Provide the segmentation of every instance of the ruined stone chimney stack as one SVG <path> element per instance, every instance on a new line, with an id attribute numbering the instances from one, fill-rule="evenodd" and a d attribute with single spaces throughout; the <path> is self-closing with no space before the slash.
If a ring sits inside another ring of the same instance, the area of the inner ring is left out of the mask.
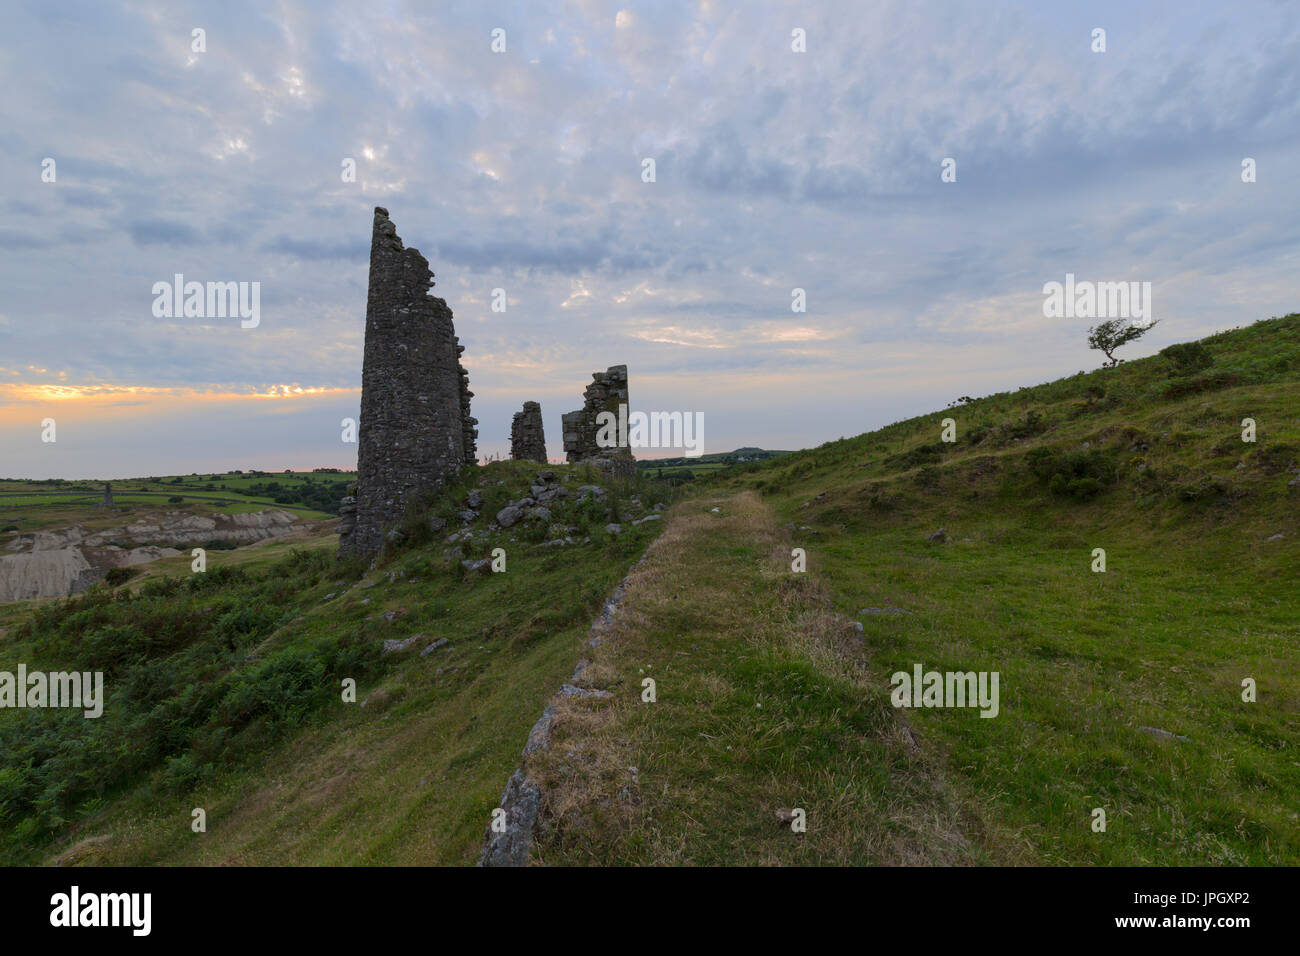
<path id="1" fill-rule="evenodd" d="M 454 332 L 452 312 L 445 301 L 430 294 L 434 276 L 427 261 L 415 248 L 405 248 L 385 208 L 374 208 L 366 319 L 355 514 L 340 530 L 340 553 L 371 557 L 381 549 L 387 528 L 402 518 L 408 507 L 419 507 L 464 465 L 476 463 L 476 420 L 470 416 L 468 374 L 459 361 L 463 349 Z"/>
<path id="2" fill-rule="evenodd" d="M 523 403 L 522 411 L 515 413 L 512 420 L 511 439 L 511 459 L 516 460 L 527 460 L 545 463 L 547 458 L 540 403 L 529 401 Z"/>

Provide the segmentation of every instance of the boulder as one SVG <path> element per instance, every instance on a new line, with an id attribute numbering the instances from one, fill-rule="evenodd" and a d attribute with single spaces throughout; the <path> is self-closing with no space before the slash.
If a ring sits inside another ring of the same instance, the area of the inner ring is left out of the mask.
<path id="1" fill-rule="evenodd" d="M 509 781 L 501 799 L 501 807 L 505 812 L 505 829 L 501 832 L 496 832 L 489 826 L 487 833 L 487 843 L 478 865 L 487 867 L 506 866 L 523 866 L 527 864 L 532 841 L 532 832 L 540 808 L 541 798 L 540 790 L 525 777 L 522 771 L 516 771 Z"/>

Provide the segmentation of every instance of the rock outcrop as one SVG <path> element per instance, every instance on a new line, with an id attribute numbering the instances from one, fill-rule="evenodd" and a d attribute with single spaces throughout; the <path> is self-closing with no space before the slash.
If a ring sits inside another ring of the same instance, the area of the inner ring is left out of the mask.
<path id="1" fill-rule="evenodd" d="M 107 569 L 145 563 L 180 554 L 182 550 L 215 542 L 245 545 L 294 533 L 306 524 L 292 513 L 279 508 L 250 513 L 200 515 L 187 512 L 168 512 L 139 518 L 123 525 L 92 530 L 77 524 L 57 530 L 23 533 L 10 540 L 0 561 L 0 603 L 75 594 L 102 578 Z"/>
<path id="2" fill-rule="evenodd" d="M 463 349 L 455 335 L 452 312 L 444 300 L 428 293 L 434 283 L 428 262 L 415 248 L 405 248 L 385 208 L 376 207 L 373 224 L 367 308 L 358 458 L 358 485 L 354 508 L 340 530 L 340 553 L 369 557 L 376 554 L 384 544 L 386 529 L 403 517 L 408 507 L 419 507 L 464 465 L 476 462 L 476 420 L 470 416 L 468 374 L 459 361 Z"/>

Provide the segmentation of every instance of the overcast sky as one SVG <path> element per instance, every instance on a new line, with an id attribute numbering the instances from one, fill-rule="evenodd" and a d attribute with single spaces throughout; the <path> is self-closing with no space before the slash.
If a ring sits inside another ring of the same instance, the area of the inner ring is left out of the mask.
<path id="1" fill-rule="evenodd" d="M 1073 272 L 1080 280 L 1152 282 L 1157 327 L 1125 352 L 1137 358 L 1171 343 L 1300 309 L 1300 5 L 1287 2 L 975 2 L 665 3 L 6 3 L 0 35 L 0 477 L 115 477 L 256 467 L 353 466 L 356 446 L 341 442 L 340 418 L 358 415 L 372 207 L 386 206 L 404 242 L 427 256 L 465 347 L 482 454 L 508 454 L 510 417 L 526 399 L 541 401 L 551 456 L 561 457 L 560 413 L 577 408 L 592 371 L 627 363 L 633 409 L 703 412 L 706 450 L 808 447 L 945 406 L 951 400 L 1049 380 L 1100 364 L 1086 346 L 1087 319 L 1045 319 L 1043 285 Z M 237 319 L 155 318 L 152 287 L 179 272 L 188 280 L 261 282 L 261 324 L 245 330 Z M 506 289 L 508 311 L 491 312 L 492 289 Z M 806 290 L 807 312 L 791 312 L 791 289 Z M 956 160 L 956 183 L 940 181 L 946 157 Z M 1242 183 L 1244 158 L 1255 159 L 1257 182 Z M 56 442 L 42 442 L 43 419 L 56 420 Z M 656 182 L 642 182 L 643 159 L 655 159 Z M 793 30 L 806 31 L 806 53 L 792 50 Z M 1106 52 L 1092 52 L 1096 27 L 1105 29 Z M 42 182 L 44 159 L 54 159 L 55 182 Z M 356 182 L 340 176 L 347 158 L 356 160 Z M 499 27 L 507 49 L 490 49 Z"/>

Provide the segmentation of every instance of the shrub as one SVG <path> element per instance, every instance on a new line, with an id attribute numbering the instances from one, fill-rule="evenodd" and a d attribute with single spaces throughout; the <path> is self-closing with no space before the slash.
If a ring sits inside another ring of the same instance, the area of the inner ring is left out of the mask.
<path id="1" fill-rule="evenodd" d="M 355 631 L 332 632 L 316 639 L 264 644 L 253 659 L 245 650 L 300 614 L 300 595 L 321 572 L 322 558 L 317 552 L 298 552 L 257 577 L 237 569 L 219 568 L 186 578 L 161 576 L 146 581 L 135 595 L 97 587 L 74 598 L 40 607 L 19 629 L 18 636 L 33 639 L 34 650 L 66 669 L 106 671 L 109 700 L 100 720 L 84 720 L 79 711 L 19 711 L 0 723 L 0 852 L 25 858 L 63 826 L 92 812 L 106 793 L 146 778 L 155 788 L 181 794 L 206 780 L 219 766 L 235 763 L 268 744 L 330 698 L 341 676 L 364 676 L 378 665 L 376 642 Z"/>
<path id="2" fill-rule="evenodd" d="M 141 573 L 141 569 L 137 567 L 116 567 L 108 570 L 104 580 L 109 587 L 116 587 L 122 584 Z"/>
<path id="3" fill-rule="evenodd" d="M 920 445 L 901 453 L 889 456 L 886 460 L 887 465 L 900 470 L 909 469 L 918 466 L 932 463 L 942 458 L 947 448 L 946 442 L 938 441 Z"/>
<path id="4" fill-rule="evenodd" d="M 916 484 L 923 488 L 933 488 L 939 484 L 941 476 L 939 469 L 933 465 L 923 465 L 916 473 L 914 479 Z"/>
<path id="5" fill-rule="evenodd" d="M 1229 488 L 1224 482 L 1213 476 L 1204 475 L 1193 483 L 1180 485 L 1175 489 L 1178 498 L 1184 502 L 1195 503 L 1205 503 L 1224 499 L 1229 494 Z"/>
<path id="6" fill-rule="evenodd" d="M 1020 440 L 1040 434 L 1048 429 L 1049 423 L 1039 411 L 1031 409 L 1026 412 L 1024 420 L 1005 422 L 998 427 L 998 432 L 1002 441 L 1021 439 Z"/>
<path id="7" fill-rule="evenodd" d="M 1175 374 L 1187 374 L 1210 367 L 1213 363 L 1213 359 L 1208 350 L 1199 342 L 1176 343 L 1163 349 L 1158 353 L 1170 362 Z"/>
<path id="8" fill-rule="evenodd" d="M 144 583 L 140 590 L 140 596 L 148 598 L 153 598 L 169 596 L 179 590 L 183 583 L 182 579 L 178 577 L 167 576 L 163 577 L 156 577 Z"/>
<path id="9" fill-rule="evenodd" d="M 183 503 L 184 499 L 182 496 L 177 495 L 173 495 L 168 498 L 168 502 L 174 504 L 178 504 Z"/>
<path id="10" fill-rule="evenodd" d="M 1273 475 L 1285 472 L 1296 465 L 1298 458 L 1297 450 L 1294 445 L 1279 443 L 1256 448 L 1251 455 L 1250 461 L 1255 464 L 1266 474 Z M 1234 447 L 1240 447 L 1240 442 L 1233 437 L 1231 441 Z"/>
<path id="11" fill-rule="evenodd" d="M 1100 482 L 1094 477 L 1079 477 L 1069 478 L 1063 473 L 1058 473 L 1053 475 L 1049 483 L 1049 489 L 1055 494 L 1087 499 L 1096 496 L 1102 489 Z"/>
<path id="12" fill-rule="evenodd" d="M 1196 376 L 1185 378 L 1179 378 L 1169 383 L 1164 390 L 1164 396 L 1168 398 L 1174 398 L 1228 387 L 1239 383 L 1239 375 L 1233 372 L 1217 370 Z"/>
<path id="13" fill-rule="evenodd" d="M 1044 482 L 1053 494 L 1083 499 L 1095 497 L 1115 482 L 1115 465 L 1106 454 L 1096 449 L 1071 451 L 1066 453 L 1059 453 L 1045 447 L 1038 447 L 1027 453 L 1026 460 L 1029 469 L 1039 480 Z"/>

